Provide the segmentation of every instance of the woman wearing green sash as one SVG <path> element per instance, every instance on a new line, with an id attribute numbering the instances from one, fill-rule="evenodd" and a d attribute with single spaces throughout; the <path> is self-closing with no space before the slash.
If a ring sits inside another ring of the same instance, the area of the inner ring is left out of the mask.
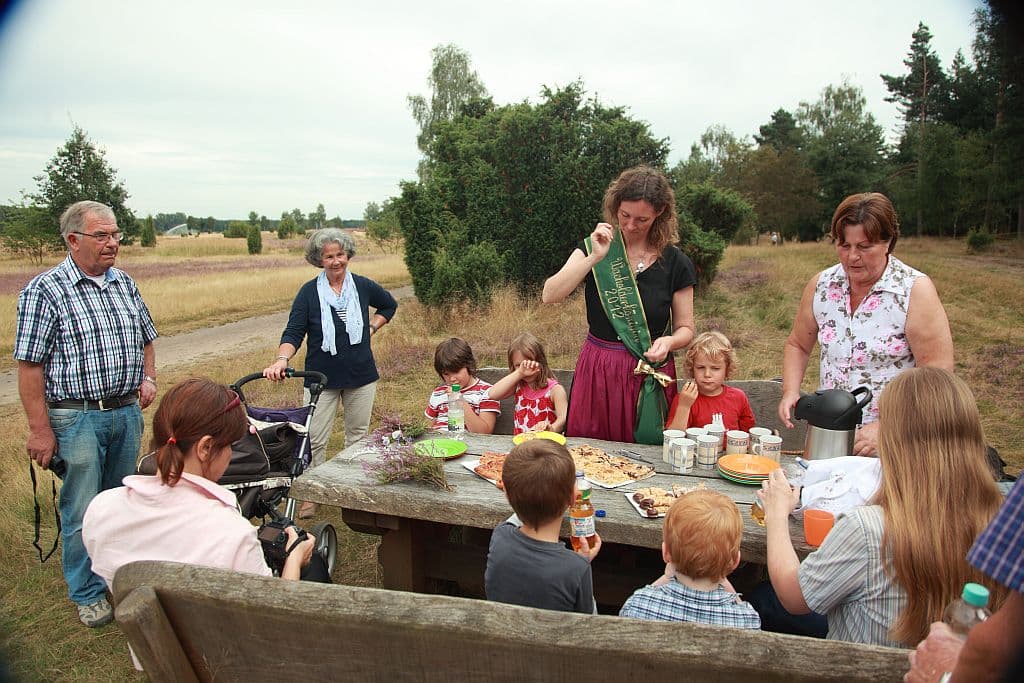
<path id="1" fill-rule="evenodd" d="M 691 260 L 674 245 L 678 238 L 674 193 L 668 180 L 657 169 L 641 166 L 624 171 L 606 190 L 603 205 L 604 220 L 572 253 L 562 268 L 545 282 L 542 299 L 546 303 L 562 302 L 583 281 L 589 331 L 576 364 L 571 394 L 566 435 L 626 442 L 661 443 L 667 408 L 676 393 L 673 351 L 686 347 L 694 336 L 693 291 L 697 276 Z"/>

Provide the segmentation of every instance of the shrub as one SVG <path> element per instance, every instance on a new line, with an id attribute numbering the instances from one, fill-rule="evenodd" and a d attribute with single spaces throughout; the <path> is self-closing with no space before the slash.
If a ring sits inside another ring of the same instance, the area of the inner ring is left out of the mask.
<path id="1" fill-rule="evenodd" d="M 715 232 L 702 229 L 686 216 L 681 216 L 679 231 L 680 237 L 680 248 L 692 260 L 696 270 L 698 280 L 696 289 L 696 293 L 700 294 L 707 291 L 715 277 L 728 242 Z"/>
<path id="2" fill-rule="evenodd" d="M 545 90 L 540 104 L 522 103 L 495 108 L 480 108 L 449 121 L 436 123 L 419 182 L 402 183 L 402 195 L 393 202 L 405 245 L 405 259 L 420 301 L 449 300 L 454 294 L 469 299 L 483 296 L 494 282 L 511 281 L 521 290 L 533 289 L 558 270 L 576 245 L 601 219 L 601 204 L 605 188 L 623 170 L 643 162 L 662 169 L 669 150 L 665 141 L 652 138 L 647 124 L 629 119 L 621 108 L 605 108 L 594 100 L 585 100 L 582 84 L 574 83 L 559 91 Z M 488 270 L 477 272 L 465 264 L 474 259 Z M 457 241 L 446 238 L 451 231 L 460 233 Z"/>
<path id="3" fill-rule="evenodd" d="M 988 249 L 995 241 L 993 234 L 986 229 L 982 228 L 973 228 L 968 231 L 966 239 L 968 253 L 977 253 Z"/>
<path id="4" fill-rule="evenodd" d="M 686 214 L 703 230 L 716 232 L 727 242 L 732 241 L 744 226 L 755 224 L 756 217 L 753 206 L 733 190 L 718 187 L 709 182 L 696 184 L 691 184 L 677 189 L 677 211 L 681 214 Z"/>
<path id="5" fill-rule="evenodd" d="M 262 253 L 262 237 L 260 229 L 258 225 L 253 225 L 249 227 L 247 237 L 246 236 L 248 253 L 253 255 Z"/>
<path id="6" fill-rule="evenodd" d="M 243 239 L 248 237 L 250 226 L 248 223 L 240 221 L 230 221 L 223 234 L 227 238 L 239 238 Z"/>
<path id="7" fill-rule="evenodd" d="M 140 238 L 140 243 L 142 247 L 155 247 L 157 243 L 156 237 L 154 220 L 152 216 L 148 216 L 142 223 Z"/>

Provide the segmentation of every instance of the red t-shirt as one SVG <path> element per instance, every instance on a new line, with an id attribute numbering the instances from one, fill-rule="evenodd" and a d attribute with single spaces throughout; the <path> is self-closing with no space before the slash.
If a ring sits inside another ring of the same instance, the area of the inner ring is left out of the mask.
<path id="1" fill-rule="evenodd" d="M 706 396 L 699 393 L 690 411 L 686 427 L 703 427 L 712 422 L 713 413 L 722 413 L 724 426 L 728 430 L 740 430 L 747 431 L 756 424 L 748 399 L 743 391 L 724 384 L 722 393 L 716 396 Z M 677 394 L 670 407 L 667 423 L 671 423 L 678 408 L 679 394 Z"/>

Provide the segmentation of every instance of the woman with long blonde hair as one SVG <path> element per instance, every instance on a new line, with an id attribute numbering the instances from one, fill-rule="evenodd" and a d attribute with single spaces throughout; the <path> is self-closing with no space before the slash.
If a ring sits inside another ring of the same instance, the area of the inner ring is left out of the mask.
<path id="1" fill-rule="evenodd" d="M 799 501 L 781 469 L 774 471 L 760 493 L 766 514 L 769 578 L 780 603 L 791 614 L 823 613 L 828 616 L 828 638 L 900 647 L 913 647 L 927 635 L 929 624 L 942 618 L 943 611 L 968 581 L 983 583 L 992 591 L 991 607 L 999 607 L 1006 590 L 972 568 L 964 559 L 976 536 L 983 530 L 999 508 L 1002 498 L 987 464 L 985 440 L 975 400 L 965 382 L 942 368 L 923 367 L 906 371 L 888 383 L 879 402 L 879 455 L 882 465 L 881 485 L 872 503 L 841 514 L 819 550 L 800 564 L 789 537 L 788 516 Z"/>

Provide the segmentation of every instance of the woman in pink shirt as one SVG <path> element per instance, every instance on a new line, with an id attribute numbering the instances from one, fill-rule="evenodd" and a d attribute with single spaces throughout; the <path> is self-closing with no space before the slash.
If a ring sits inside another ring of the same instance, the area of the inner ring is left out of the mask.
<path id="1" fill-rule="evenodd" d="M 156 453 L 158 475 L 124 477 L 124 486 L 107 490 L 93 499 L 84 517 L 82 535 L 95 572 L 110 586 L 117 568 L 136 560 L 160 560 L 215 567 L 268 576 L 273 575 L 266 563 L 256 528 L 239 513 L 234 493 L 216 484 L 231 460 L 231 444 L 242 436 L 248 427 L 238 394 L 224 386 L 205 379 L 188 379 L 172 387 L 161 401 L 153 420 L 152 448 Z M 315 541 L 312 536 L 298 544 L 294 527 L 286 530 L 292 550 L 283 567 L 282 578 L 296 580 L 311 557 Z"/>

